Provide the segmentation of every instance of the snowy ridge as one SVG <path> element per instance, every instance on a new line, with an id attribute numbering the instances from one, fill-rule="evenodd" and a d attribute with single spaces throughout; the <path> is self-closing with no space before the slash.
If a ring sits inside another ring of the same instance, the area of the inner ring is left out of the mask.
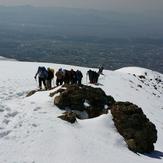
<path id="1" fill-rule="evenodd" d="M 13 61 L 17 61 L 14 59 L 8 58 L 0 56 L 0 60 Z"/>
<path id="2" fill-rule="evenodd" d="M 1 60 L 0 63 L 0 75 L 0 163 L 52 163 L 84 163 L 109 163 L 107 162 L 122 163 L 131 162 L 135 163 L 139 162 L 143 163 L 152 162 L 162 162 L 163 154 L 163 101 L 163 75 L 146 69 L 138 68 L 124 68 L 114 71 L 104 70 L 104 76 L 100 76 L 99 85 L 108 95 L 112 95 L 117 101 L 129 101 L 141 107 L 149 119 L 155 124 L 158 131 L 158 140 L 155 146 L 155 152 L 150 155 L 138 155 L 128 150 L 123 139 L 117 132 L 113 123 L 111 114 L 103 115 L 97 118 L 85 120 L 80 120 L 75 124 L 72 125 L 57 118 L 63 112 L 53 105 L 53 99 L 48 96 L 51 91 L 39 92 L 30 97 L 26 98 L 25 96 L 27 92 L 36 88 L 38 84 L 34 79 L 34 76 L 38 66 L 52 67 L 56 70 L 61 67 L 69 69 L 73 68 L 75 70 L 80 69 L 84 75 L 83 84 L 89 84 L 85 75 L 88 68 L 56 64 L 41 63 L 19 62 L 7 61 Z M 145 75 L 145 79 L 141 77 L 141 75 Z"/>

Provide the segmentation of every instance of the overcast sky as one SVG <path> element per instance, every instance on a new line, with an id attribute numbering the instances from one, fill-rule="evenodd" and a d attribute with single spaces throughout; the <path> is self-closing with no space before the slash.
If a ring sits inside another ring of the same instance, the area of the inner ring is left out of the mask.
<path id="1" fill-rule="evenodd" d="M 0 0 L 0 5 L 25 5 L 44 6 L 53 6 L 70 7 L 85 8 L 104 9 L 108 9 L 114 11 L 144 11 L 155 10 L 153 11 L 163 10 L 163 0 Z"/>

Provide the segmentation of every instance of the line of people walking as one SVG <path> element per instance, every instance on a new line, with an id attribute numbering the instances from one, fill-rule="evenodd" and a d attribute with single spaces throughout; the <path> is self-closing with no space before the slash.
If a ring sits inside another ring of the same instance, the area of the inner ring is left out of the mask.
<path id="1" fill-rule="evenodd" d="M 43 66 L 44 67 L 39 66 L 35 76 L 34 78 L 37 80 L 37 76 L 38 76 L 39 88 L 42 89 L 42 85 L 44 85 L 44 87 L 47 91 L 48 90 L 52 89 L 52 81 L 54 78 L 54 73 L 56 77 L 56 86 L 62 85 L 63 83 L 66 84 L 76 84 L 80 85 L 82 84 L 82 80 L 83 76 L 82 72 L 79 70 L 74 71 L 73 69 L 69 70 L 64 69 L 60 68 L 59 68 L 57 72 L 55 73 L 54 69 L 48 67 L 47 69 Z M 103 66 L 100 66 L 98 72 L 90 70 L 86 72 L 88 73 L 86 75 L 90 76 L 89 77 L 89 82 L 94 84 L 98 83 L 98 81 L 99 75 L 103 75 Z"/>
<path id="2" fill-rule="evenodd" d="M 82 72 L 80 70 L 74 71 L 73 69 L 69 70 L 64 69 L 60 68 L 56 73 L 56 75 L 55 73 L 57 79 L 56 80 L 56 85 L 58 86 L 64 84 L 62 83 L 69 84 L 76 84 L 81 85 L 83 76 Z"/>

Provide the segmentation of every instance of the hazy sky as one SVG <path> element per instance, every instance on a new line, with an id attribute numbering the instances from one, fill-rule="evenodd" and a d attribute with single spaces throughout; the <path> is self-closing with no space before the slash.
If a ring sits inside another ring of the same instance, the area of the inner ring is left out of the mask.
<path id="1" fill-rule="evenodd" d="M 87 8 L 104 9 L 108 9 L 114 11 L 132 11 L 155 10 L 155 11 L 159 10 L 163 10 L 163 0 L 0 0 L 0 5 L 28 5 L 26 4 L 37 6 L 55 6 L 68 7 Z"/>

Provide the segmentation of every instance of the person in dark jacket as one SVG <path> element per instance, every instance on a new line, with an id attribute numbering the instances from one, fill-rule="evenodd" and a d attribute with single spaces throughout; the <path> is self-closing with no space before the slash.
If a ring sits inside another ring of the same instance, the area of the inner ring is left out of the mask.
<path id="1" fill-rule="evenodd" d="M 76 73 L 76 80 L 78 85 L 81 85 L 81 80 L 82 82 L 83 75 L 81 71 L 77 70 Z"/>
<path id="2" fill-rule="evenodd" d="M 63 71 L 63 78 L 64 84 L 69 84 L 70 82 L 71 72 L 65 69 Z"/>
<path id="3" fill-rule="evenodd" d="M 52 80 L 54 77 L 54 69 L 48 68 L 47 70 L 48 74 L 47 79 L 47 89 L 51 89 L 52 87 Z"/>
<path id="4" fill-rule="evenodd" d="M 90 70 L 87 72 L 87 74 L 89 77 L 89 79 L 90 83 L 95 84 L 99 83 L 98 82 L 99 74 L 97 72 Z"/>
<path id="5" fill-rule="evenodd" d="M 63 84 L 63 79 L 64 75 L 63 77 L 63 72 L 61 68 L 55 73 L 57 74 L 55 74 L 57 78 L 56 81 L 56 85 L 58 86 Z"/>
<path id="6" fill-rule="evenodd" d="M 94 71 L 93 76 L 93 83 L 96 84 L 98 83 L 99 73 L 98 73 Z"/>
<path id="7" fill-rule="evenodd" d="M 87 72 L 88 77 L 89 75 L 89 79 L 90 83 L 93 83 L 93 72 L 94 71 L 90 70 L 88 71 Z"/>
<path id="8" fill-rule="evenodd" d="M 40 67 L 39 65 L 37 72 L 38 73 L 36 73 L 34 78 L 36 79 L 38 74 L 39 86 L 39 88 L 42 89 L 42 82 L 45 88 L 46 89 L 47 89 L 46 80 L 48 75 L 47 71 L 45 67 Z"/>
<path id="9" fill-rule="evenodd" d="M 76 84 L 77 80 L 76 79 L 76 73 L 72 68 L 71 70 L 70 73 L 71 71 L 70 83 L 72 84 Z"/>

